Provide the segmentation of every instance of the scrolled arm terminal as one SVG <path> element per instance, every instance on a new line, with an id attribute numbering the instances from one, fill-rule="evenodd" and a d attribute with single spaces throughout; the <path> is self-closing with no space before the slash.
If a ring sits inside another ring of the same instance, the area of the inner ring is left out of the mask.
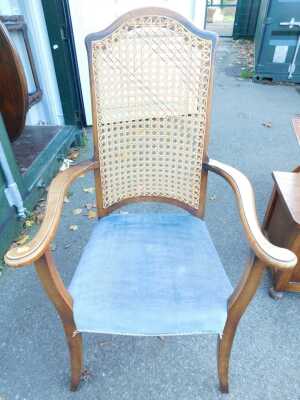
<path id="1" fill-rule="evenodd" d="M 266 266 L 270 266 L 282 269 L 293 268 L 297 263 L 297 256 L 290 250 L 273 245 L 262 233 L 256 212 L 255 197 L 251 183 L 245 175 L 236 169 L 232 167 L 215 160 L 209 159 L 204 165 L 208 170 L 213 172 L 224 178 L 230 185 L 235 193 L 239 209 L 240 217 L 250 246 L 258 258 L 266 264 Z"/>
<path id="2" fill-rule="evenodd" d="M 90 170 L 94 169 L 98 166 L 98 162 L 94 161 L 87 161 L 71 167 L 64 171 L 59 173 L 53 180 L 49 188 L 46 207 L 45 216 L 40 228 L 34 238 L 29 242 L 21 246 L 10 249 L 6 254 L 4 258 L 7 265 L 17 268 L 30 264 L 39 259 L 46 251 L 54 237 L 59 223 L 66 193 L 68 188 L 73 181 L 79 176 Z"/>

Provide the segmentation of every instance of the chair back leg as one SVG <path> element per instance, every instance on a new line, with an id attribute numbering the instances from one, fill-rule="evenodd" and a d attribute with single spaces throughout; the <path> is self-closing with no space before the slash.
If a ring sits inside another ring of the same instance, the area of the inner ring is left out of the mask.
<path id="1" fill-rule="evenodd" d="M 70 388 L 73 392 L 76 390 L 80 382 L 82 363 L 82 336 L 77 332 L 75 323 L 73 317 L 73 304 L 72 299 L 63 282 L 57 270 L 52 256 L 49 249 L 42 257 L 35 262 L 36 271 L 45 290 L 49 298 L 55 307 L 61 319 L 65 333 L 69 349 L 71 369 L 71 383 Z"/>
<path id="2" fill-rule="evenodd" d="M 218 339 L 218 369 L 219 383 L 221 392 L 225 393 L 229 392 L 228 378 L 229 372 L 229 364 L 231 349 L 237 326 L 243 314 L 255 293 L 260 283 L 265 266 L 256 256 L 252 255 L 247 268 L 242 276 L 238 285 L 229 299 L 228 306 L 228 312 L 227 319 L 223 333 Z"/>

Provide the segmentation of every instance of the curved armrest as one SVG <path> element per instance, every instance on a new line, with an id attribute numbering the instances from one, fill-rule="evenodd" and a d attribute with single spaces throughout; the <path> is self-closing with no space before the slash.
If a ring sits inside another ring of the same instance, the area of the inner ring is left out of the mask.
<path id="1" fill-rule="evenodd" d="M 247 177 L 235 168 L 229 166 L 214 160 L 210 159 L 203 165 L 209 170 L 216 173 L 224 178 L 230 185 L 234 191 L 237 199 L 241 221 L 245 230 L 247 238 L 251 247 L 258 258 L 270 266 L 283 269 L 292 268 L 297 264 L 297 258 L 294 253 L 287 249 L 278 247 L 269 242 L 263 234 L 260 228 L 256 212 L 255 199 L 253 188 Z"/>
<path id="2" fill-rule="evenodd" d="M 49 246 L 55 235 L 59 222 L 64 202 L 64 198 L 68 188 L 73 181 L 79 176 L 88 171 L 94 169 L 98 166 L 98 162 L 94 161 L 86 161 L 72 167 L 58 174 L 52 181 L 48 192 L 46 209 L 44 219 L 39 230 L 33 239 L 29 242 L 22 246 L 13 248 L 8 251 L 5 256 L 5 262 L 10 266 L 15 267 L 19 267 L 30 264 L 40 258 L 45 252 Z"/>

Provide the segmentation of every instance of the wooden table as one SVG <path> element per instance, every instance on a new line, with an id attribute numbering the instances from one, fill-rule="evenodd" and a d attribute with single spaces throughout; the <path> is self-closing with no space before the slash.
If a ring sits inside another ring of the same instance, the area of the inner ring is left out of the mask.
<path id="1" fill-rule="evenodd" d="M 300 166 L 293 172 L 274 172 L 273 176 L 275 184 L 273 191 L 266 213 L 263 228 L 270 241 L 275 244 L 282 247 L 286 247 L 295 252 L 299 261 L 293 271 L 280 271 L 272 268 L 273 282 L 273 286 L 269 292 L 272 297 L 277 299 L 282 297 L 282 292 L 286 291 L 293 292 L 300 292 Z"/>
<path id="2" fill-rule="evenodd" d="M 286 247 L 295 252 L 299 261 L 293 271 L 280 271 L 272 268 L 273 286 L 269 291 L 270 295 L 276 299 L 281 298 L 284 291 L 293 292 L 300 292 L 300 165 L 292 172 L 273 172 L 274 186 L 272 195 L 269 202 L 264 221 L 263 226 L 265 233 L 273 243 L 279 246 Z M 300 145 L 300 118 L 296 117 L 292 121 L 295 133 Z"/>

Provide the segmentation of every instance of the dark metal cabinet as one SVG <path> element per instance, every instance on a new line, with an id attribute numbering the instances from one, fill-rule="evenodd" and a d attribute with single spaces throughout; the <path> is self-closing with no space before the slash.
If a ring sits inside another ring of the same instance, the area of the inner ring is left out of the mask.
<path id="1" fill-rule="evenodd" d="M 255 39 L 255 77 L 257 80 L 266 79 L 277 81 L 287 81 L 300 83 L 300 0 L 262 0 L 259 15 Z"/>

